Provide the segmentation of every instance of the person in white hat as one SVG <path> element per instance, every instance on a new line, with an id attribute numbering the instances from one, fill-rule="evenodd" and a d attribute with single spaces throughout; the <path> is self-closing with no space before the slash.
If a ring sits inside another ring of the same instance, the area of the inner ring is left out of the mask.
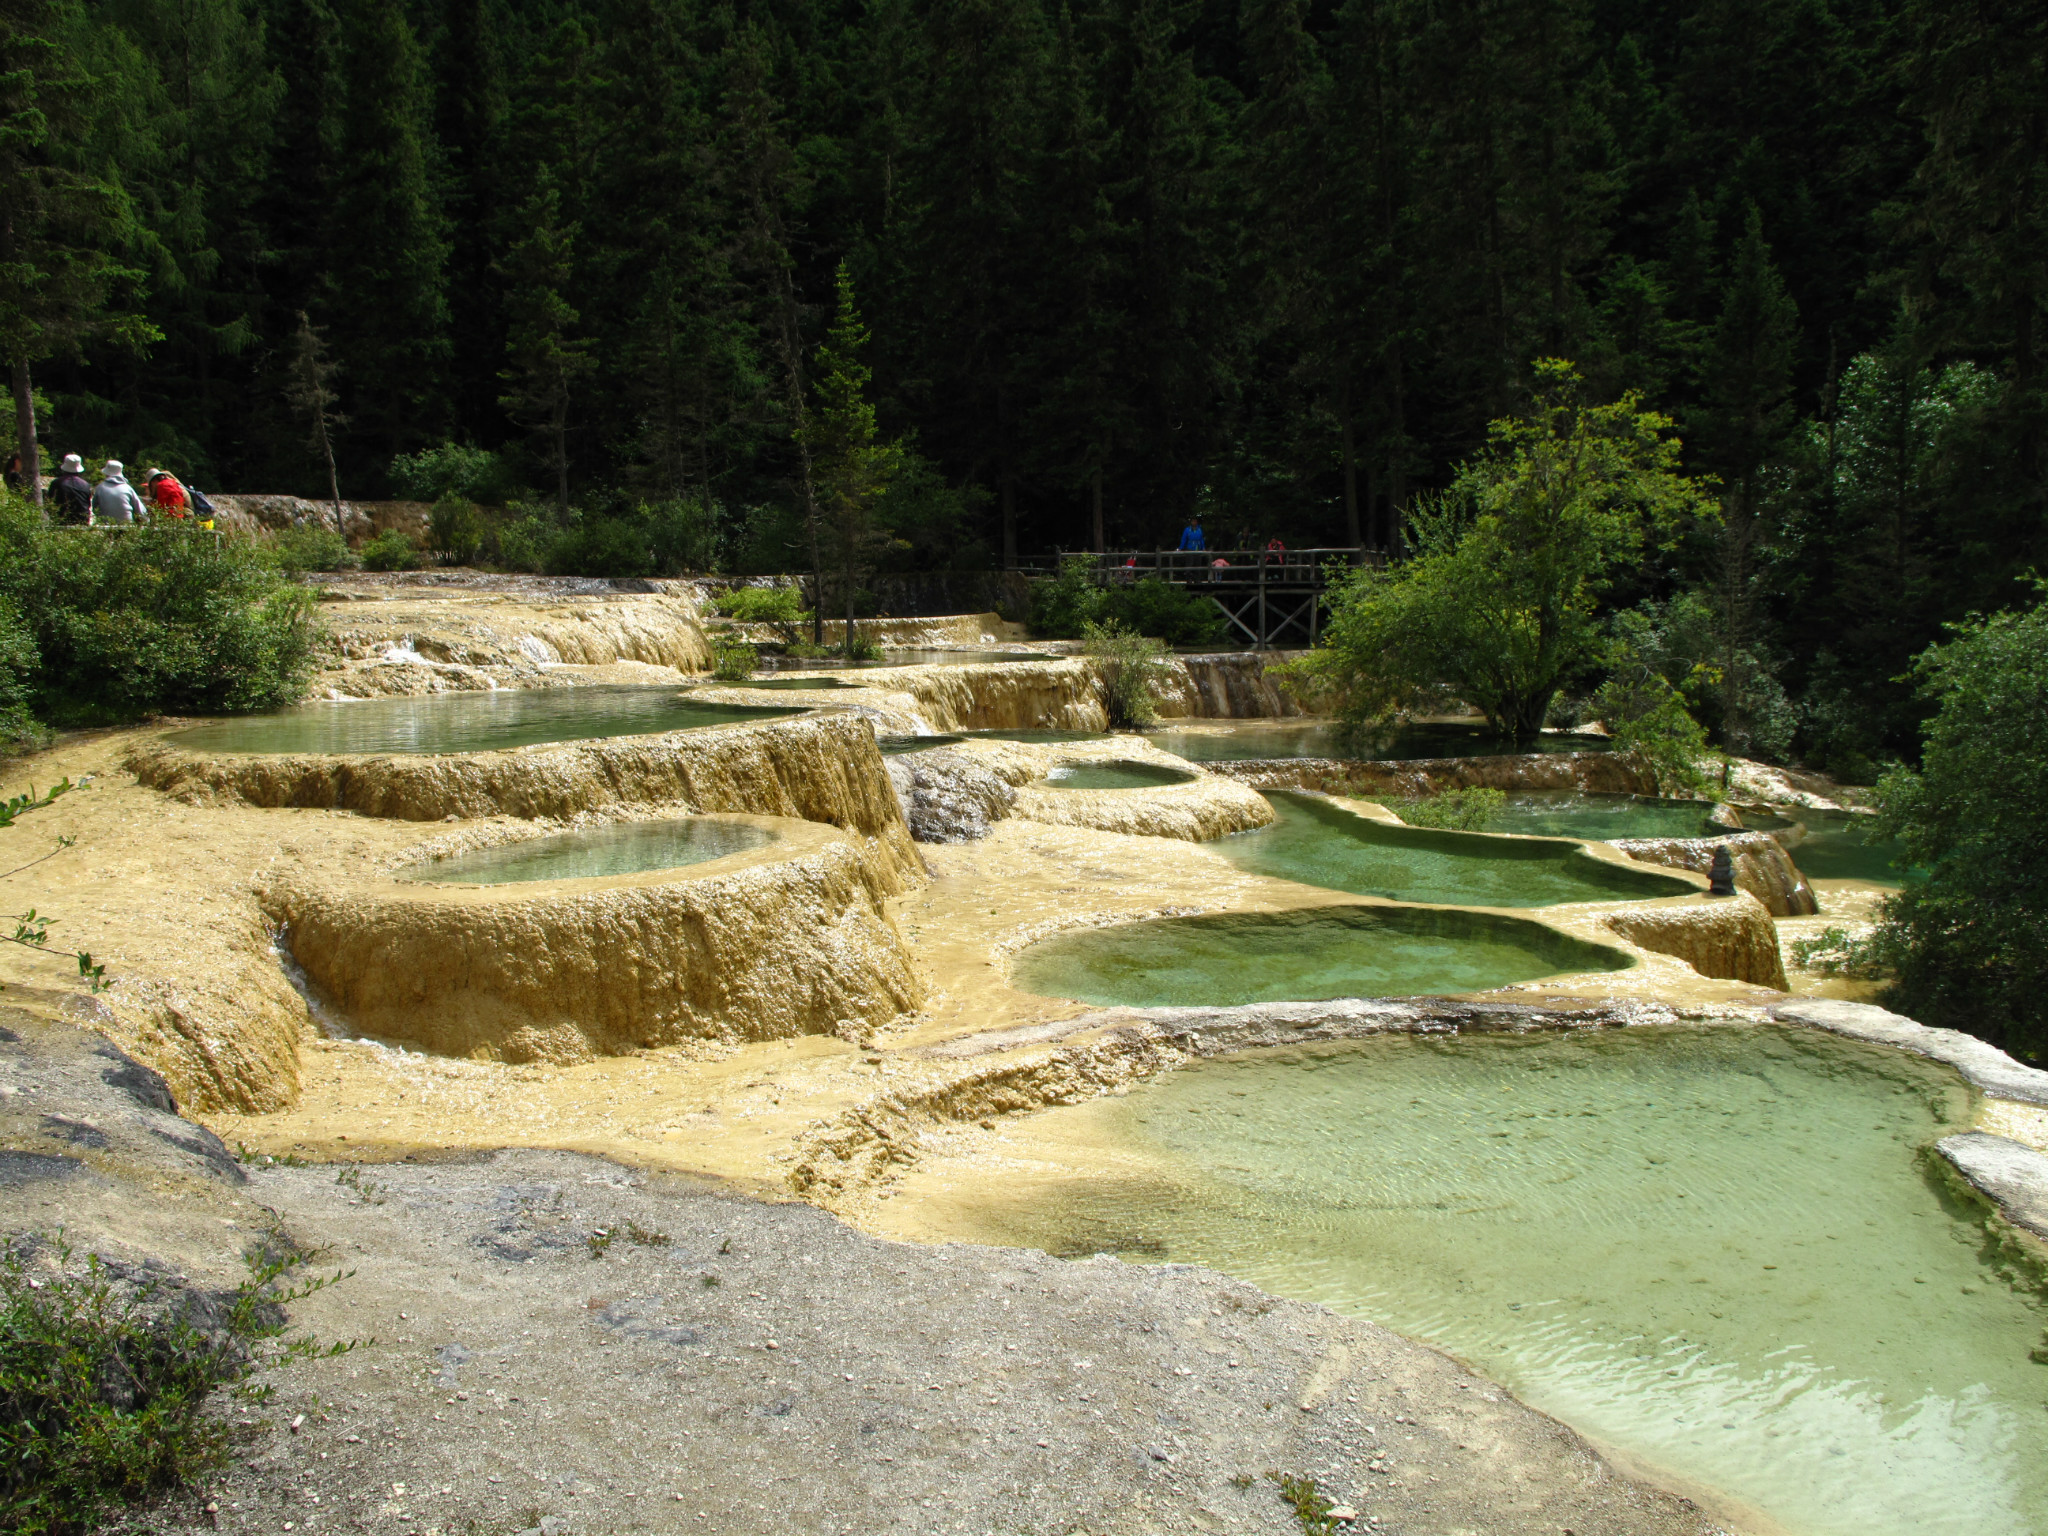
<path id="1" fill-rule="evenodd" d="M 84 477 L 82 460 L 76 453 L 63 456 L 59 471 L 50 484 L 50 496 L 57 523 L 83 526 L 91 523 L 94 497 L 92 485 Z"/>
<path id="2" fill-rule="evenodd" d="M 103 524 L 124 525 L 145 522 L 149 519 L 144 503 L 125 478 L 123 462 L 110 459 L 103 466 L 102 477 L 93 494 L 96 521 Z"/>

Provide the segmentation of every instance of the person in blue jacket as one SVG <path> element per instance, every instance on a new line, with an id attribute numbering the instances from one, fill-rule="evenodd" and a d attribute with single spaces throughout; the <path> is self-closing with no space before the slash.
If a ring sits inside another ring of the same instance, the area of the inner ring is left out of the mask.
<path id="1" fill-rule="evenodd" d="M 1200 552 L 1206 549 L 1205 539 L 1199 516 L 1191 516 L 1188 523 L 1181 536 L 1178 550 L 1185 552 Z"/>

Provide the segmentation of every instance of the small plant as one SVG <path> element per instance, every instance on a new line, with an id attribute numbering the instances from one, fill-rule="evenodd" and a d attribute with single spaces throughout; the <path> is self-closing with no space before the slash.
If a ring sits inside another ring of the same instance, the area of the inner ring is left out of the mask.
<path id="1" fill-rule="evenodd" d="M 625 1234 L 629 1242 L 641 1247 L 665 1247 L 670 1245 L 671 1240 L 668 1235 L 660 1231 L 643 1227 L 636 1222 L 628 1219 Z"/>
<path id="2" fill-rule="evenodd" d="M 609 1229 L 600 1228 L 593 1231 L 586 1237 L 586 1245 L 593 1260 L 602 1259 L 615 1240 L 616 1234 Z"/>
<path id="3" fill-rule="evenodd" d="M 383 1204 L 383 1187 L 366 1177 L 359 1166 L 351 1165 L 337 1175 L 337 1184 L 353 1192 L 361 1204 Z"/>
<path id="4" fill-rule="evenodd" d="M 878 640 L 855 631 L 841 646 L 836 648 L 839 654 L 850 663 L 882 661 L 884 654 L 884 649 Z"/>
<path id="5" fill-rule="evenodd" d="M 1249 1472 L 1239 1472 L 1228 1479 L 1229 1485 L 1240 1492 L 1249 1491 L 1255 1484 L 1256 1479 Z"/>
<path id="6" fill-rule="evenodd" d="M 1095 661 L 1100 696 L 1111 730 L 1142 730 L 1157 719 L 1157 694 L 1173 664 L 1163 643 L 1111 621 L 1100 624 L 1089 622 L 1083 626 L 1084 653 Z"/>
<path id="7" fill-rule="evenodd" d="M 375 572 L 407 571 L 418 568 L 421 563 L 420 553 L 410 539 L 395 529 L 386 529 L 367 542 L 360 551 L 363 568 Z"/>
<path id="8" fill-rule="evenodd" d="M 1884 979 L 1893 974 L 1893 966 L 1876 932 L 1857 935 L 1838 925 L 1829 925 L 1816 935 L 1794 941 L 1789 950 L 1794 967 L 1825 975 L 1864 980 Z"/>
<path id="9" fill-rule="evenodd" d="M 1391 807 L 1409 826 L 1468 831 L 1483 831 L 1503 809 L 1506 799 L 1504 791 L 1486 787 L 1469 787 L 1446 790 L 1426 797 L 1395 801 Z"/>
<path id="10" fill-rule="evenodd" d="M 235 1144 L 237 1161 L 246 1164 L 260 1166 L 280 1166 L 298 1168 L 312 1166 L 307 1160 L 290 1153 L 273 1154 L 259 1152 L 238 1140 Z"/>
<path id="11" fill-rule="evenodd" d="M 719 1287 L 721 1283 L 720 1279 L 716 1274 L 704 1273 L 701 1278 L 702 1288 L 710 1289 Z"/>
<path id="12" fill-rule="evenodd" d="M 272 1389 L 250 1378 L 291 1360 L 333 1357 L 354 1348 L 352 1342 L 323 1347 L 308 1337 L 266 1350 L 289 1327 L 284 1307 L 344 1278 L 341 1273 L 293 1287 L 285 1279 L 306 1257 L 290 1245 L 272 1241 L 248 1258 L 249 1278 L 231 1292 L 210 1295 L 159 1275 L 111 1266 L 92 1255 L 78 1271 L 61 1236 L 54 1246 L 55 1276 L 31 1272 L 37 1243 L 10 1240 L 0 1252 L 0 1529 L 29 1536 L 75 1536 L 100 1524 L 110 1510 L 165 1493 L 227 1464 L 230 1446 L 228 1422 L 204 1407 L 213 1391 L 226 1386 L 247 1403 L 267 1402 Z"/>
<path id="13" fill-rule="evenodd" d="M 743 640 L 720 637 L 713 641 L 714 677 L 720 681 L 743 682 L 753 677 L 757 666 L 757 650 L 752 644 Z"/>
<path id="14" fill-rule="evenodd" d="M 12 933 L 0 932 L 0 939 L 47 954 L 48 926 L 57 919 L 41 916 L 32 907 L 23 912 L 3 916 L 14 924 Z M 73 787 L 67 777 L 39 795 L 32 789 L 0 801 L 0 828 L 11 827 L 19 816 L 48 806 Z M 96 994 L 105 990 L 104 965 L 95 963 L 88 951 L 77 951 L 72 953 L 80 978 L 87 982 L 89 990 Z M 30 869 L 74 845 L 75 838 L 58 837 L 54 850 L 0 875 L 1 880 Z"/>
<path id="15" fill-rule="evenodd" d="M 827 658 L 833 654 L 829 648 L 802 641 L 785 644 L 785 654 L 788 658 L 814 660 Z"/>
<path id="16" fill-rule="evenodd" d="M 1290 1507 L 1304 1536 L 1336 1536 L 1338 1526 L 1330 1513 L 1334 1505 L 1322 1494 L 1315 1479 L 1270 1470 L 1265 1476 L 1277 1484 L 1283 1501 Z"/>
<path id="17" fill-rule="evenodd" d="M 774 627 L 786 645 L 799 643 L 799 627 L 809 623 L 812 615 L 804 609 L 801 593 L 796 587 L 741 587 L 720 595 L 713 603 L 719 613 L 738 622 L 767 624 Z"/>
<path id="18" fill-rule="evenodd" d="M 272 546 L 280 569 L 294 575 L 310 572 L 333 572 L 352 569 L 360 563 L 349 550 L 345 538 L 333 529 L 318 524 L 305 524 L 277 531 Z"/>

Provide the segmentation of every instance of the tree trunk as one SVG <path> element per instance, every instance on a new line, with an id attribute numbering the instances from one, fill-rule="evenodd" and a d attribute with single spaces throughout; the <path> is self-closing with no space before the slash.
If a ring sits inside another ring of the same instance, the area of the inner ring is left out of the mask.
<path id="1" fill-rule="evenodd" d="M 316 425 L 319 444 L 323 454 L 330 482 L 330 495 L 335 525 L 335 531 L 339 534 L 345 534 L 344 520 L 338 486 L 338 474 L 328 432 L 325 405 L 316 406 Z"/>
<path id="2" fill-rule="evenodd" d="M 27 492 L 39 510 L 44 506 L 31 376 L 27 359 L 17 359 L 12 366 L 12 386 L 16 415 L 18 444 L 21 457 L 23 475 Z"/>
<path id="3" fill-rule="evenodd" d="M 1106 541 L 1103 490 L 1103 471 L 1098 463 L 1092 476 L 1092 547 L 1098 554 L 1106 553 Z"/>
<path id="4" fill-rule="evenodd" d="M 1346 524 L 1346 541 L 1355 552 L 1361 551 L 1364 543 L 1357 487 L 1357 458 L 1348 365 L 1339 389 L 1339 405 L 1344 501 Z M 1354 553 L 1354 564 L 1360 556 Z"/>

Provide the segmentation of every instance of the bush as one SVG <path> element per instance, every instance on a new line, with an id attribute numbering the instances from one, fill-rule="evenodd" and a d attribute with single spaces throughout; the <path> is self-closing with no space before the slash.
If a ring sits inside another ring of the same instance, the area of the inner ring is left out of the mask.
<path id="1" fill-rule="evenodd" d="M 617 578 L 649 575 L 654 571 L 653 554 L 645 530 L 619 518 L 599 517 L 588 519 L 558 534 L 548 551 L 545 563 L 546 573 L 553 575 Z"/>
<path id="2" fill-rule="evenodd" d="M 364 544 L 360 552 L 363 568 L 375 572 L 408 571 L 418 568 L 422 564 L 419 552 L 411 540 L 395 529 L 386 529 Z"/>
<path id="3" fill-rule="evenodd" d="M 1129 630 L 1112 620 L 1103 624 L 1090 623 L 1084 627 L 1084 653 L 1096 662 L 1100 696 L 1111 730 L 1140 730 L 1150 726 L 1157 719 L 1157 693 L 1172 665 L 1162 642 Z"/>
<path id="4" fill-rule="evenodd" d="M 638 510 L 646 528 L 654 573 L 664 575 L 705 572 L 717 565 L 718 523 L 714 509 L 695 500 L 674 500 L 642 505 Z"/>
<path id="5" fill-rule="evenodd" d="M 304 1338 L 267 1352 L 261 1347 L 286 1331 L 285 1306 L 334 1280 L 290 1288 L 282 1283 L 299 1256 L 250 1258 L 250 1278 L 230 1293 L 209 1294 L 177 1286 L 159 1275 L 106 1266 L 95 1255 L 81 1271 L 45 1277 L 30 1274 L 31 1248 L 11 1240 L 0 1253 L 0 1528 L 24 1536 L 70 1536 L 94 1528 L 113 1508 L 158 1496 L 226 1465 L 231 1451 L 227 1420 L 204 1410 L 208 1397 L 220 1387 L 260 1402 L 269 1389 L 250 1386 L 249 1377 L 286 1360 L 341 1353 L 350 1345 L 322 1349 Z M 69 1249 L 57 1247 L 59 1267 L 68 1266 Z"/>
<path id="6" fill-rule="evenodd" d="M 757 652 L 752 644 L 740 639 L 721 637 L 713 641 L 714 677 L 721 681 L 742 682 L 752 678 L 757 668 Z"/>
<path id="7" fill-rule="evenodd" d="M 881 643 L 871 636 L 862 634 L 857 630 L 834 649 L 838 655 L 849 662 L 878 662 L 884 659 L 884 649 Z"/>
<path id="8" fill-rule="evenodd" d="M 1213 644 L 1222 638 L 1228 621 L 1213 599 L 1198 590 L 1148 576 L 1128 586 L 1098 586 L 1089 578 L 1095 562 L 1092 556 L 1076 555 L 1065 558 L 1056 576 L 1032 584 L 1030 602 L 1030 625 L 1037 634 L 1053 638 L 1081 638 L 1090 624 L 1110 624 L 1175 645 L 1188 646 Z"/>
<path id="9" fill-rule="evenodd" d="M 522 511 L 499 526 L 497 531 L 495 563 L 504 570 L 534 573 L 544 572 L 559 531 L 551 519 L 529 511 Z"/>
<path id="10" fill-rule="evenodd" d="M 317 524 L 305 524 L 281 530 L 274 537 L 272 549 L 281 569 L 293 575 L 311 572 L 332 572 L 352 569 L 360 563 L 350 551 L 343 536 L 334 530 Z"/>
<path id="11" fill-rule="evenodd" d="M 437 501 L 430 510 L 428 547 L 455 565 L 471 564 L 484 547 L 485 531 L 482 519 L 475 505 L 467 499 L 450 496 Z"/>
<path id="12" fill-rule="evenodd" d="M 1921 766 L 1888 771 L 1877 786 L 1877 835 L 1901 839 L 1907 867 L 1926 872 L 1885 903 L 1866 958 L 1896 970 L 1886 1003 L 1926 1023 L 1968 1031 L 2030 1061 L 2048 1055 L 2048 910 L 2040 896 L 2048 877 L 2048 602 L 1951 628 L 1952 640 L 1928 649 L 1915 663 L 1920 693 L 1937 707 L 1924 728 Z"/>
<path id="13" fill-rule="evenodd" d="M 299 701 L 312 668 L 321 636 L 312 593 L 286 579 L 266 550 L 182 525 L 146 525 L 117 532 L 44 526 L 32 510 L 11 504 L 0 516 L 0 598 L 9 602 L 36 650 L 29 699 L 37 716 L 60 723 L 106 721 L 156 713 L 216 713 L 278 708 Z"/>
<path id="14" fill-rule="evenodd" d="M 1467 831 L 1484 831 L 1504 806 L 1507 798 L 1502 790 L 1486 787 L 1469 787 L 1446 790 L 1426 797 L 1394 801 L 1391 807 L 1409 826 Z"/>
<path id="15" fill-rule="evenodd" d="M 39 750 L 49 744 L 52 734 L 34 719 L 31 706 L 41 659 L 32 634 L 12 602 L 0 597 L 0 756 L 9 756 Z"/>
<path id="16" fill-rule="evenodd" d="M 813 615 L 803 607 L 801 590 L 794 587 L 740 587 L 719 595 L 714 601 L 714 607 L 721 614 L 738 622 L 767 624 L 774 627 L 786 646 L 800 643 L 800 627 L 810 624 Z"/>
<path id="17" fill-rule="evenodd" d="M 487 450 L 449 443 L 393 458 L 390 468 L 392 482 L 403 498 L 421 501 L 461 500 L 500 502 L 514 489 L 511 478 L 499 456 Z"/>

